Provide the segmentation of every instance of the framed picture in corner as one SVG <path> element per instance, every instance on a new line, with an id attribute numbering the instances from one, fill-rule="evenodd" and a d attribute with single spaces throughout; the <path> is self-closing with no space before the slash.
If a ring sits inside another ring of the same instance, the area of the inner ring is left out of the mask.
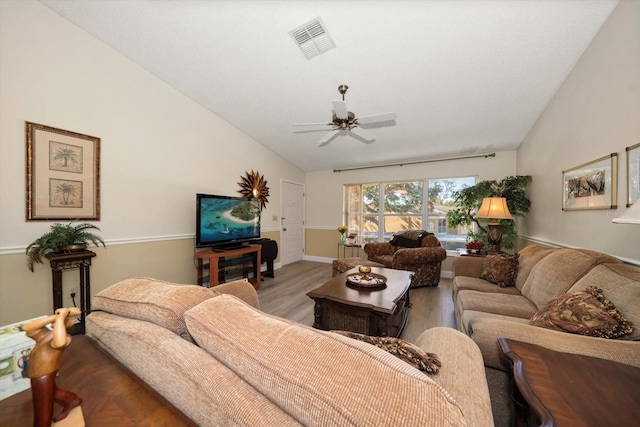
<path id="1" fill-rule="evenodd" d="M 562 209 L 566 211 L 575 210 L 598 209 L 617 209 L 617 152 L 572 168 L 562 172 L 562 182 L 563 200 Z"/>
<path id="2" fill-rule="evenodd" d="M 640 199 L 640 143 L 639 143 L 626 148 L 627 162 L 627 199 L 626 206 L 629 207 L 636 201 Z"/>
<path id="3" fill-rule="evenodd" d="M 86 135 L 25 121 L 26 125 L 26 220 L 100 220 L 100 138 Z"/>

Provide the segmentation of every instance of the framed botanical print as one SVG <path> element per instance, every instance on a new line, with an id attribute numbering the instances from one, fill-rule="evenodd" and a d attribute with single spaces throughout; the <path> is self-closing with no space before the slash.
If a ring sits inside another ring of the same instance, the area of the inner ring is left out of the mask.
<path id="1" fill-rule="evenodd" d="M 90 136 L 34 123 L 26 122 L 26 220 L 100 220 L 100 138 Z"/>
<path id="2" fill-rule="evenodd" d="M 562 210 L 606 209 L 613 209 L 617 208 L 617 152 L 612 154 L 572 168 L 562 172 L 563 203 Z"/>

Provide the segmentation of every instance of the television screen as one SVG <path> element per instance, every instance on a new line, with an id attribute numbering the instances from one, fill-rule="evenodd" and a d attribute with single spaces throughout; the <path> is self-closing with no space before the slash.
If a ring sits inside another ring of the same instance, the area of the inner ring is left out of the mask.
<path id="1" fill-rule="evenodd" d="M 256 199 L 251 199 L 213 195 L 197 194 L 196 218 L 196 247 L 239 246 L 243 243 L 260 238 L 260 202 Z"/>

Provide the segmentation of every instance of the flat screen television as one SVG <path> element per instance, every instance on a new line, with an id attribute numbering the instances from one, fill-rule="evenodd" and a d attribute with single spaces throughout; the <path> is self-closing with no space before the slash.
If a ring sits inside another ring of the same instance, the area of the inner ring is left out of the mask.
<path id="1" fill-rule="evenodd" d="M 200 248 L 209 247 L 223 249 L 227 249 L 235 247 L 240 247 L 249 242 L 260 238 L 260 203 L 258 199 L 248 199 L 244 198 L 202 194 L 198 193 L 196 208 L 196 247 Z"/>

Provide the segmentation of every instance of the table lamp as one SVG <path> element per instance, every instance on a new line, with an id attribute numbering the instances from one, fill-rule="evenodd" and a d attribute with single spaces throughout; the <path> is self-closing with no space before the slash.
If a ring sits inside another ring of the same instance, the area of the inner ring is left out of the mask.
<path id="1" fill-rule="evenodd" d="M 612 222 L 622 224 L 640 224 L 640 200 L 638 200 L 629 208 L 618 217 L 613 219 Z"/>
<path id="2" fill-rule="evenodd" d="M 500 252 L 500 246 L 502 238 L 502 234 L 501 225 L 498 219 L 513 219 L 506 202 L 506 198 L 498 197 L 490 197 L 488 198 L 484 198 L 481 206 L 476 215 L 476 218 L 483 218 L 492 220 L 488 225 L 487 236 L 489 246 L 489 252 Z"/>

